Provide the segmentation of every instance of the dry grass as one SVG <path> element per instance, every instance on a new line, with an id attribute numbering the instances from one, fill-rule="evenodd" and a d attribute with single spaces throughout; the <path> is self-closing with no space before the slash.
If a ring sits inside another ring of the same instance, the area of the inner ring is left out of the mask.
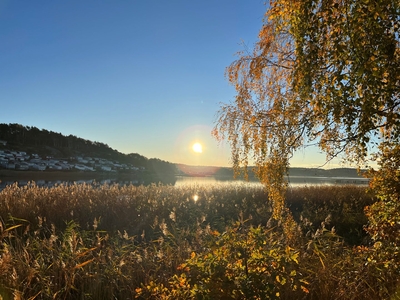
<path id="1" fill-rule="evenodd" d="M 374 200 L 360 187 L 312 187 L 288 192 L 287 201 L 297 222 L 297 239 L 289 245 L 283 233 L 282 225 L 271 220 L 271 208 L 263 189 L 245 184 L 230 187 L 225 185 L 180 187 L 152 185 L 148 186 L 120 186 L 62 185 L 51 188 L 40 188 L 33 183 L 25 187 L 11 186 L 0 192 L 0 294 L 3 299 L 151 299 L 207 299 L 208 295 L 237 295 L 232 299 L 257 299 L 257 294 L 289 299 L 294 296 L 312 299 L 380 299 L 394 294 L 399 269 L 375 259 L 376 248 L 361 244 L 360 228 L 367 223 L 362 208 Z M 249 274 L 264 287 L 257 292 L 249 287 Z M 208 279 L 229 274 L 231 281 L 215 281 L 213 285 L 207 285 Z M 332 226 L 350 234 L 342 240 L 333 230 Z M 240 258 L 237 253 L 246 253 L 246 259 Z M 276 279 L 283 287 L 277 289 Z M 290 280 L 299 284 L 289 284 Z"/>

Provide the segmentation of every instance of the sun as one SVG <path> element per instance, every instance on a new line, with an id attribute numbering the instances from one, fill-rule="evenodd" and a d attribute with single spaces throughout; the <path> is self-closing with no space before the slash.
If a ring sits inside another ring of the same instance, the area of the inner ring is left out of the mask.
<path id="1" fill-rule="evenodd" d="M 200 143 L 197 143 L 193 144 L 192 148 L 194 152 L 198 153 L 202 153 L 202 145 Z"/>

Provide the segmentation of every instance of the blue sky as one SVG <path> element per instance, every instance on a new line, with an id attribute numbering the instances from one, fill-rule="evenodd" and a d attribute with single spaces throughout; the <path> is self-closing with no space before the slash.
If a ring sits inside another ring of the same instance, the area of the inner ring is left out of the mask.
<path id="1" fill-rule="evenodd" d="M 256 40 L 266 8 L 263 1 L 226 0 L 116 1 L 71 0 L 65 1 L 0 1 L 0 122 L 23 124 L 105 143 L 123 153 L 138 153 L 150 158 L 154 157 L 177 163 L 225 166 L 229 165 L 229 148 L 223 144 L 219 145 L 210 135 L 220 102 L 229 102 L 235 97 L 234 88 L 230 86 L 224 76 L 225 69 L 235 58 L 234 54 L 243 49 L 242 42 L 251 48 Z M 291 163 L 300 166 L 314 166 L 322 164 L 324 157 L 313 152 L 310 159 L 303 151 Z M 203 153 L 197 154 L 191 150 L 191 145 L 197 141 L 203 144 Z"/>

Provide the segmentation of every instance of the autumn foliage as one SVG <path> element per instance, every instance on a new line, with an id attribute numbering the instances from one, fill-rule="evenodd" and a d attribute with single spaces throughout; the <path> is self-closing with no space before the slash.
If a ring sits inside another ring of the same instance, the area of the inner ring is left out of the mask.
<path id="1" fill-rule="evenodd" d="M 26 187 L 11 186 L 0 192 L 0 299 L 339 299 L 396 299 L 399 295 L 398 264 L 389 253 L 381 251 L 386 245 L 370 247 L 370 240 L 362 231 L 367 222 L 362 208 L 375 205 L 376 199 L 365 191 L 365 187 L 307 187 L 295 189 L 287 193 L 286 200 L 296 222 L 292 236 L 288 238 L 284 223 L 272 218 L 273 206 L 263 188 L 244 184 L 240 185 L 198 186 L 178 187 L 154 185 L 145 187 L 119 186 L 63 185 L 51 188 L 42 188 L 32 184 Z"/>
<path id="2" fill-rule="evenodd" d="M 226 76 L 236 90 L 236 98 L 232 103 L 222 104 L 214 132 L 217 138 L 227 138 L 231 145 L 233 166 L 238 170 L 243 166 L 245 171 L 250 160 L 256 164 L 256 172 L 270 193 L 271 199 L 275 204 L 275 214 L 278 219 L 284 213 L 283 195 L 285 191 L 284 176 L 287 172 L 290 158 L 297 149 L 314 144 L 326 153 L 328 160 L 338 156 L 359 166 L 370 158 L 368 149 L 373 144 L 397 145 L 399 141 L 400 123 L 399 107 L 400 79 L 399 19 L 400 5 L 395 1 L 361 1 L 355 0 L 333 1 L 317 1 L 313 0 L 291 1 L 270 1 L 258 39 L 252 51 L 239 52 L 238 59 L 227 68 Z"/>
<path id="3" fill-rule="evenodd" d="M 367 174 L 371 179 L 370 189 L 380 200 L 364 209 L 369 221 L 367 229 L 374 245 L 368 250 L 368 263 L 383 266 L 382 273 L 388 276 L 395 275 L 400 277 L 399 270 L 395 267 L 400 261 L 399 253 L 400 220 L 399 216 L 400 200 L 399 163 L 400 151 L 400 5 L 398 1 L 386 0 L 379 1 L 337 0 L 328 1 L 314 0 L 271 0 L 268 7 L 257 41 L 252 50 L 238 53 L 238 58 L 227 69 L 226 74 L 229 81 L 236 89 L 236 97 L 232 102 L 221 106 L 213 133 L 219 139 L 227 138 L 232 150 L 232 163 L 237 172 L 247 169 L 249 162 L 255 162 L 255 171 L 267 190 L 274 209 L 272 216 L 286 225 L 285 233 L 290 234 L 295 226 L 285 203 L 287 188 L 285 178 L 293 153 L 301 147 L 318 146 L 326 155 L 327 161 L 337 157 L 360 168 L 373 164 L 378 166 L 378 170 L 371 169 Z"/>

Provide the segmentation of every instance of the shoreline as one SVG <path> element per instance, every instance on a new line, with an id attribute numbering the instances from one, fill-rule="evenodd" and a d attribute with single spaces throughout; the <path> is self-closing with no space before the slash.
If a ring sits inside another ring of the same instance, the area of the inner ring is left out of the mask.
<path id="1" fill-rule="evenodd" d="M 105 172 L 94 171 L 96 172 L 74 171 L 24 171 L 14 170 L 0 169 L 0 183 L 20 182 L 21 181 L 27 182 L 48 181 L 62 181 L 71 182 L 85 180 L 91 180 L 100 181 L 105 180 L 128 181 L 136 181 L 140 183 L 147 184 L 154 182 L 161 182 L 167 184 L 174 184 L 177 177 L 168 175 L 143 173 L 137 174 L 133 173 Z"/>
<path id="2" fill-rule="evenodd" d="M 26 171 L 10 170 L 0 169 L 0 181 L 26 180 L 30 181 L 41 180 L 70 180 L 70 181 L 86 179 L 107 179 L 111 177 L 120 177 L 121 174 L 116 173 L 102 172 L 91 172 L 69 171 Z"/>

